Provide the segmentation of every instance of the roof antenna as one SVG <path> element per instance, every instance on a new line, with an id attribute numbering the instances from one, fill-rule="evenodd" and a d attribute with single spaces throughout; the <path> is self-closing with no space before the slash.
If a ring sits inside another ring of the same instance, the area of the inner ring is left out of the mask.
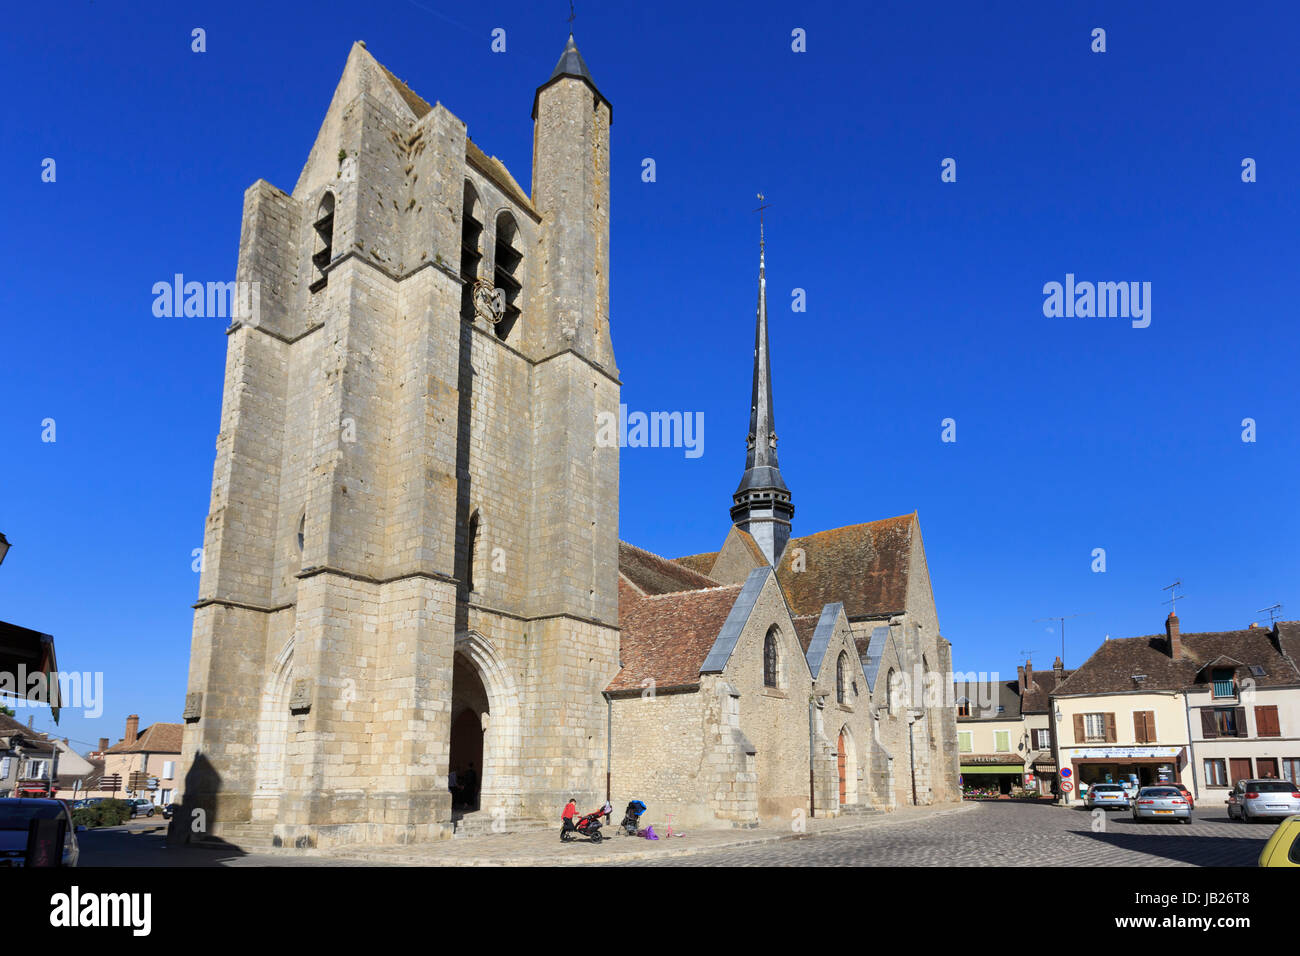
<path id="1" fill-rule="evenodd" d="M 1061 659 L 1064 664 L 1065 658 L 1065 621 L 1071 619 L 1084 616 L 1091 616 L 1092 612 L 1078 613 L 1067 616 L 1052 616 L 1033 620 L 1036 623 L 1050 621 L 1059 621 L 1061 628 Z"/>
<path id="2" fill-rule="evenodd" d="M 1270 617 L 1270 628 L 1275 624 L 1283 605 L 1279 603 L 1275 603 L 1275 604 L 1264 609 L 1260 609 L 1255 613 L 1268 613 Z"/>
<path id="3" fill-rule="evenodd" d="M 1182 586 L 1181 578 L 1170 585 L 1162 588 L 1162 590 L 1171 590 L 1171 600 L 1162 603 L 1173 605 L 1171 612 L 1176 618 L 1176 601 L 1185 598 L 1185 594 L 1181 595 L 1177 593 L 1176 589 Z"/>

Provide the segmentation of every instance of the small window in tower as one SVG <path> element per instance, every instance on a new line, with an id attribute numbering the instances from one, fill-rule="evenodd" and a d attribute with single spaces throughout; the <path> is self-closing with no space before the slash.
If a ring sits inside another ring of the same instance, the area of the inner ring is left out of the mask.
<path id="1" fill-rule="evenodd" d="M 328 279 L 325 269 L 331 262 L 335 204 L 333 193 L 327 191 L 321 200 L 313 227 L 315 234 L 315 243 L 312 257 L 313 275 L 314 280 L 308 288 L 314 293 L 325 287 Z"/>
<path id="2" fill-rule="evenodd" d="M 775 688 L 779 686 L 779 672 L 778 629 L 774 626 L 767 633 L 764 643 L 763 670 L 764 686 Z"/>
<path id="3" fill-rule="evenodd" d="M 472 322 L 475 316 L 474 285 L 479 276 L 479 268 L 482 255 L 480 247 L 483 228 L 483 216 L 481 203 L 472 185 L 467 181 L 465 185 L 462 218 L 462 242 L 460 268 L 460 276 L 463 282 L 462 293 L 461 316 L 463 320 Z"/>
<path id="4" fill-rule="evenodd" d="M 305 509 L 300 516 L 297 529 L 296 538 L 298 551 L 302 553 L 304 548 L 305 540 Z"/>
<path id="5" fill-rule="evenodd" d="M 501 296 L 503 310 L 495 329 L 498 339 L 507 340 L 521 312 L 523 242 L 514 218 L 507 212 L 502 212 L 496 222 L 495 262 L 494 283 Z"/>
<path id="6" fill-rule="evenodd" d="M 847 657 L 842 651 L 837 661 L 836 682 L 836 689 L 837 703 L 842 705 L 846 703 L 846 667 Z"/>

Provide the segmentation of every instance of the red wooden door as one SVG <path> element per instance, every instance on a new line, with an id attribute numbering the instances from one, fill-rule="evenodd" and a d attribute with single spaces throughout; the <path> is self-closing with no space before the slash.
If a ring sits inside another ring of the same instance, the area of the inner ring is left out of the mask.
<path id="1" fill-rule="evenodd" d="M 1234 786 L 1238 780 L 1252 778 L 1250 758 L 1230 758 L 1229 762 L 1230 766 L 1230 784 Z"/>
<path id="2" fill-rule="evenodd" d="M 842 806 L 847 802 L 846 769 L 846 755 L 844 735 L 842 730 L 838 738 L 838 746 L 837 757 L 839 784 L 839 801 Z"/>

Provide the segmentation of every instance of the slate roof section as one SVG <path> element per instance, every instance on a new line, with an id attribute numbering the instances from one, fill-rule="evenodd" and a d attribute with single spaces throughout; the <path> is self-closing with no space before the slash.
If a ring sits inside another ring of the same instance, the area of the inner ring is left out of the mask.
<path id="1" fill-rule="evenodd" d="M 750 572 L 720 632 L 699 671 L 710 673 L 720 673 L 725 667 L 768 577 L 772 572 L 769 565 Z"/>
<path id="2" fill-rule="evenodd" d="M 620 605 L 620 659 L 623 666 L 605 690 L 612 693 L 643 690 L 642 681 L 653 680 L 657 689 L 698 686 L 701 670 L 743 589 L 740 584 L 704 589 L 645 596 L 627 609 Z"/>
<path id="3" fill-rule="evenodd" d="M 532 111 L 532 119 L 537 119 L 538 100 L 541 91 L 563 77 L 572 77 L 584 81 L 598 100 L 605 103 L 610 110 L 610 122 L 612 126 L 612 107 L 597 87 L 583 58 L 577 48 L 573 35 L 570 34 L 565 47 L 549 79 L 537 88 Z"/>
<path id="4" fill-rule="evenodd" d="M 835 623 L 843 605 L 837 602 L 824 607 L 818 620 L 809 646 L 805 646 L 805 655 L 811 672 L 815 680 L 819 672 L 827 649 L 833 636 Z"/>
<path id="5" fill-rule="evenodd" d="M 619 545 L 619 571 L 645 594 L 654 595 L 718 587 L 719 583 L 696 571 L 620 540 Z"/>
<path id="6" fill-rule="evenodd" d="M 893 518 L 835 529 L 801 537 L 791 538 L 781 558 L 777 575 L 791 607 L 796 614 L 818 613 L 827 603 L 842 601 L 849 621 L 883 617 L 905 611 L 915 513 Z M 804 571 L 794 571 L 793 563 L 802 548 Z"/>
<path id="7" fill-rule="evenodd" d="M 996 718 L 1005 719 L 1019 718 L 1022 714 L 1018 680 L 1002 681 L 956 682 L 954 686 L 955 700 L 960 701 L 964 698 L 971 703 L 970 717 L 957 717 L 958 722 L 992 719 Z"/>
<path id="8" fill-rule="evenodd" d="M 180 753 L 183 735 L 183 725 L 176 723 L 153 723 L 140 732 L 134 742 L 130 744 L 123 741 L 109 748 L 105 754 L 138 753 Z"/>
<path id="9" fill-rule="evenodd" d="M 890 635 L 888 626 L 880 626 L 873 629 L 870 637 L 865 643 L 860 639 L 855 641 L 859 651 L 859 656 L 867 683 L 869 691 L 874 694 L 877 677 L 884 654 L 885 647 Z"/>
<path id="10" fill-rule="evenodd" d="M 1257 627 L 1235 631 L 1190 633 L 1180 635 L 1184 655 L 1177 660 L 1170 658 L 1166 634 L 1105 640 L 1091 656 L 1051 693 L 1055 696 L 1074 696 L 1091 694 L 1190 689 L 1213 679 L 1207 666 L 1218 658 L 1226 657 L 1242 662 L 1241 677 L 1250 676 L 1260 688 L 1300 684 L 1300 673 L 1293 658 L 1281 650 L 1270 628 Z M 1277 640 L 1285 647 L 1292 629 L 1279 626 Z M 1265 670 L 1263 677 L 1250 674 L 1249 665 L 1259 665 Z M 1134 681 L 1133 675 L 1145 675 L 1144 681 Z"/>

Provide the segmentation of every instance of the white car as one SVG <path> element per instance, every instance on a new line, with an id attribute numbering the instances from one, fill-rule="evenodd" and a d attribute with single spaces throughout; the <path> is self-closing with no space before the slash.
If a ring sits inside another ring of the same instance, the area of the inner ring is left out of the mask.
<path id="1" fill-rule="evenodd" d="M 30 822 L 39 819 L 62 819 L 65 823 L 65 833 L 61 861 L 62 866 L 77 866 L 79 857 L 79 848 L 76 836 L 77 829 L 64 802 L 53 799 L 19 798 L 2 798 L 0 802 L 0 868 L 25 866 Z"/>

